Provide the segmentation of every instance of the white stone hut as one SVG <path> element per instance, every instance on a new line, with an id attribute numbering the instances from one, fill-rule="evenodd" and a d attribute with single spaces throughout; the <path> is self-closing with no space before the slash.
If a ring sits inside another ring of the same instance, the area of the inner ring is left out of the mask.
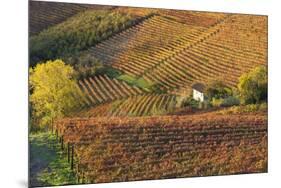
<path id="1" fill-rule="evenodd" d="M 193 93 L 193 99 L 197 101 L 202 102 L 204 101 L 206 97 L 205 98 L 204 93 L 206 88 L 204 84 L 200 83 L 196 83 L 192 85 Z"/>

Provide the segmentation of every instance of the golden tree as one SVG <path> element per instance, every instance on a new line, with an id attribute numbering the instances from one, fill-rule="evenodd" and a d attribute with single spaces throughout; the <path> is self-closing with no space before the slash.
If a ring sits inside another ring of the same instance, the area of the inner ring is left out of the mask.
<path id="1" fill-rule="evenodd" d="M 38 64 L 35 68 L 30 69 L 30 100 L 32 107 L 32 119 L 36 119 L 39 126 L 44 127 L 50 124 L 53 119 L 62 117 L 74 111 L 79 107 L 81 94 L 77 89 L 76 81 L 73 77 L 74 73 L 74 69 L 70 65 L 66 65 L 62 60 L 57 60 L 53 61 L 48 61 L 42 64 Z"/>

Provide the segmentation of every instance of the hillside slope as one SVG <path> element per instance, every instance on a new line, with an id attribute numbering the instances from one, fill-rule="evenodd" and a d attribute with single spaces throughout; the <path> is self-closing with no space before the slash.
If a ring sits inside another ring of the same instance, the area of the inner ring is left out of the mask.
<path id="1" fill-rule="evenodd" d="M 122 12 L 117 9 L 109 10 L 98 9 L 98 10 L 93 9 L 89 9 L 74 15 L 75 16 L 70 17 L 64 21 L 47 29 L 44 30 L 37 35 L 30 37 L 30 62 L 32 66 L 41 61 L 44 61 L 52 59 L 61 58 L 61 59 L 70 56 L 77 56 L 80 51 L 85 50 L 90 47 L 110 37 L 115 34 L 120 32 L 140 22 L 150 16 L 150 14 L 144 16 L 140 16 L 133 14 Z"/>
<path id="2" fill-rule="evenodd" d="M 259 65 L 266 65 L 267 61 L 267 18 L 259 16 L 223 14 L 219 16 L 216 22 L 203 27 L 180 22 L 173 16 L 162 15 L 154 16 L 142 23 L 108 39 L 88 50 L 92 57 L 112 66 L 117 69 L 137 79 L 141 78 L 153 83 L 161 86 L 162 89 L 170 91 L 180 89 L 184 87 L 188 88 L 195 82 L 205 82 L 212 79 L 223 79 L 228 86 L 236 86 L 239 76 Z M 207 19 L 205 13 L 201 13 L 203 17 Z"/>
<path id="3" fill-rule="evenodd" d="M 113 7 L 109 6 L 93 5 L 79 4 L 67 3 L 53 2 L 33 1 L 29 0 L 29 27 L 30 35 L 35 35 L 48 28 L 64 21 L 70 17 L 80 12 L 82 12 L 89 9 L 110 9 Z"/>

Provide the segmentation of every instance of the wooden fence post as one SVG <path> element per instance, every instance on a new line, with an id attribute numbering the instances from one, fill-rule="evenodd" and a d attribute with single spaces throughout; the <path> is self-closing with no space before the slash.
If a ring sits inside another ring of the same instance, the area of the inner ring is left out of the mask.
<path id="1" fill-rule="evenodd" d="M 68 141 L 67 146 L 67 153 L 68 163 L 70 163 L 70 145 Z"/>
<path id="2" fill-rule="evenodd" d="M 74 164 L 74 145 L 72 145 L 71 148 L 71 170 L 73 170 Z"/>
<path id="3" fill-rule="evenodd" d="M 79 170 L 79 166 L 77 162 L 76 166 L 76 170 L 77 180 L 78 185 L 80 183 L 80 179 Z"/>

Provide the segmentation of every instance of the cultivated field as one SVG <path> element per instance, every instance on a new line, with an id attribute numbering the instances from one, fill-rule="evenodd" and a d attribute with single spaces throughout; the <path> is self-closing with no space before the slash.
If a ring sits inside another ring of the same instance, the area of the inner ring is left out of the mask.
<path id="1" fill-rule="evenodd" d="M 265 65 L 267 61 L 266 51 L 267 45 L 266 21 L 265 17 L 260 17 L 245 15 L 226 15 L 214 23 L 207 27 L 189 25 L 180 23 L 174 20 L 173 17 L 154 16 L 140 24 L 113 37 L 105 41 L 90 49 L 89 53 L 103 62 L 112 64 L 113 67 L 139 79 L 141 78 L 160 85 L 164 89 L 171 90 L 192 85 L 196 81 L 206 82 L 208 79 L 220 77 L 225 80 L 229 86 L 236 86 L 238 78 L 242 74 L 261 64 Z"/>
<path id="2" fill-rule="evenodd" d="M 267 22 L 267 16 L 153 9 L 40 2 L 30 1 L 30 68 L 31 122 L 32 130 L 47 131 L 52 133 L 48 142 L 48 134 L 31 134 L 32 152 L 36 152 L 37 143 L 41 154 L 45 148 L 39 147 L 46 142 L 45 153 L 52 151 L 58 157 L 45 159 L 53 162 L 51 167 L 42 162 L 45 166 L 37 167 L 39 159 L 34 160 L 37 165 L 31 165 L 32 177 L 31 185 L 58 185 L 78 183 L 92 183 L 216 175 L 267 172 Z M 207 87 L 199 91 L 204 97 L 203 101 L 196 100 L 193 87 L 196 82 Z M 55 174 L 57 181 L 49 180 L 47 170 Z M 37 169 L 45 169 L 43 174 Z M 34 77 L 36 71 L 41 73 Z"/>
<path id="3" fill-rule="evenodd" d="M 94 183 L 118 181 L 128 181 L 146 179 L 171 178 L 180 177 L 250 173 L 266 171 L 267 167 L 267 119 L 266 114 L 222 115 L 207 113 L 202 115 L 169 116 L 132 118 L 77 118 L 60 120 L 55 123 L 56 134 L 60 136 L 60 141 L 69 157 L 76 166 L 76 172 L 81 183 Z"/>
<path id="4" fill-rule="evenodd" d="M 29 1 L 29 18 L 30 34 L 33 35 L 37 34 L 43 30 L 46 29 L 51 26 L 55 25 L 64 21 L 70 17 L 80 12 L 82 12 L 89 9 L 110 9 L 113 7 L 107 6 L 88 5 L 80 4 L 70 4 L 55 2 L 32 1 Z"/>

